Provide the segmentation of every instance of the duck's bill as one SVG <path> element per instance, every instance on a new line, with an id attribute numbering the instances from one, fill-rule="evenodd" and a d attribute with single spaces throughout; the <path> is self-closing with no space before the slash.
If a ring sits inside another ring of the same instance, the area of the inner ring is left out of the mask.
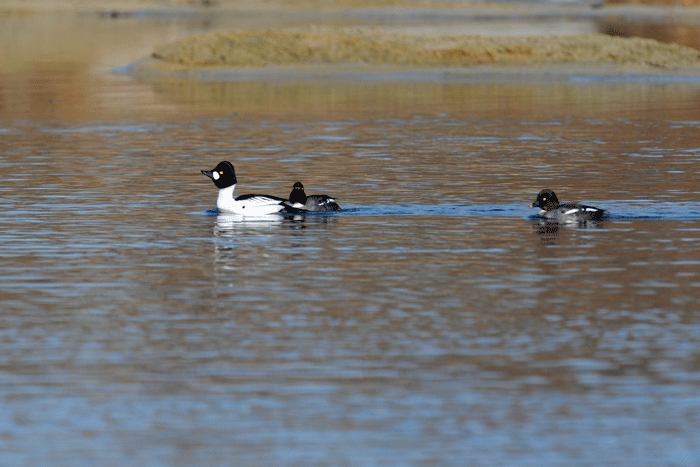
<path id="1" fill-rule="evenodd" d="M 202 173 L 212 179 L 214 178 L 213 175 L 213 170 L 201 170 Z"/>

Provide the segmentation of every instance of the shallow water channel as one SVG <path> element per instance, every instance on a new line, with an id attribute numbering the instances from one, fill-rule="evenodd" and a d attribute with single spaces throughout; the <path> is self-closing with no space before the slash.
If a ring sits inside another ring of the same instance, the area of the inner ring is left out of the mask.
<path id="1" fill-rule="evenodd" d="M 700 157 L 700 83 L 690 81 L 563 80 L 541 84 L 448 82 L 437 80 L 315 80 L 214 83 L 179 82 L 139 83 L 120 75 L 71 73 L 53 66 L 50 72 L 6 78 L 0 112 L 0 440 L 2 465 L 345 465 L 350 466 L 421 465 L 696 465 L 700 463 Z M 238 191 L 288 195 L 295 180 L 304 182 L 307 192 L 333 194 L 345 211 L 329 215 L 243 219 L 215 212 L 216 188 L 199 171 L 232 160 L 239 178 Z M 552 187 L 563 201 L 582 201 L 611 211 L 610 221 L 588 225 L 543 224 L 529 217 L 538 190 Z"/>

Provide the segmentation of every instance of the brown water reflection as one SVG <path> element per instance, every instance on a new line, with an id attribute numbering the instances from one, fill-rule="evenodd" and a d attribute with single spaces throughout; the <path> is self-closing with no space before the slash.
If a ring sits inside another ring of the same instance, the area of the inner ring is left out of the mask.
<path id="1" fill-rule="evenodd" d="M 397 107 L 414 107 L 421 112 L 476 113 L 475 117 L 491 117 L 504 114 L 519 119 L 528 118 L 534 121 L 568 116 L 573 105 L 577 111 L 577 118 L 597 118 L 602 111 L 621 117 L 630 117 L 641 111 L 653 111 L 659 102 L 677 102 L 679 113 L 700 102 L 700 92 L 695 86 L 669 86 L 662 80 L 655 86 L 640 86 L 635 82 L 603 83 L 596 85 L 594 77 L 583 92 L 571 91 L 579 88 L 569 82 L 521 83 L 502 82 L 497 86 L 481 83 L 434 82 L 430 80 L 410 81 L 397 80 L 373 82 L 358 82 L 354 80 L 329 80 L 297 80 L 290 82 L 271 80 L 259 82 L 227 82 L 207 83 L 182 81 L 157 83 L 153 85 L 154 92 L 169 101 L 191 106 L 226 109 L 243 113 L 352 115 L 354 111 L 376 113 L 378 117 L 390 118 Z M 664 104 L 664 112 L 675 112 L 674 108 Z M 654 82 L 654 78 L 640 80 Z"/>

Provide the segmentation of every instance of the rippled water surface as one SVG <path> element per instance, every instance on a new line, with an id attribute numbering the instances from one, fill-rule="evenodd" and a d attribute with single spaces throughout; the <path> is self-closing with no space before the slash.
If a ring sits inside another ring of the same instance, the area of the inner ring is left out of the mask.
<path id="1" fill-rule="evenodd" d="M 55 66 L 29 81 L 21 75 L 4 76 L 0 112 L 0 465 L 298 465 L 302 466 L 577 465 L 693 466 L 700 464 L 700 169 L 700 86 L 691 82 L 562 81 L 538 84 L 382 80 L 231 83 L 138 83 L 121 76 L 74 74 Z M 216 187 L 199 172 L 225 159 L 234 162 L 239 180 L 237 193 L 260 192 L 286 197 L 295 181 L 303 181 L 308 193 L 332 194 L 345 210 L 334 215 L 249 219 L 216 213 Z M 530 218 L 536 193 L 549 186 L 565 201 L 581 201 L 610 210 L 612 219 L 592 225 L 542 224 Z"/>

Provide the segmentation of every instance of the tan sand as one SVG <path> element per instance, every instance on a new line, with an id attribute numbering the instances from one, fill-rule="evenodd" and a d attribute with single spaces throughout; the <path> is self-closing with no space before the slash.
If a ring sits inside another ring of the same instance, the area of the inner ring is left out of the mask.
<path id="1" fill-rule="evenodd" d="M 215 32 L 193 37 L 156 48 L 152 56 L 158 60 L 187 67 L 264 67 L 278 65 L 329 65 L 352 64 L 390 65 L 435 68 L 485 65 L 508 66 L 516 65 L 581 64 L 614 64 L 629 68 L 653 68 L 671 70 L 700 69 L 700 51 L 675 44 L 665 44 L 651 39 L 615 37 L 601 34 L 566 36 L 491 37 L 470 35 L 450 36 L 415 34 L 377 28 L 338 28 L 323 26 L 301 28 Z"/>

